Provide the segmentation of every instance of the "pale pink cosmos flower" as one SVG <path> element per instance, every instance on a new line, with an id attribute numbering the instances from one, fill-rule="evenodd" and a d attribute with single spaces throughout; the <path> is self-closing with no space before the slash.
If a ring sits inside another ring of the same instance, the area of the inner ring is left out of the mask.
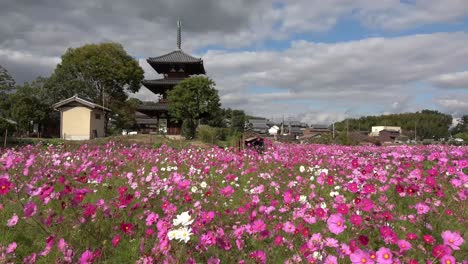
<path id="1" fill-rule="evenodd" d="M 460 235 L 459 233 L 450 231 L 447 230 L 447 231 L 442 232 L 442 237 L 444 241 L 444 244 L 449 246 L 453 249 L 455 250 L 459 250 L 460 248 L 459 246 L 463 244 L 464 240 Z"/>
<path id="2" fill-rule="evenodd" d="M 332 233 L 337 235 L 341 233 L 345 230 L 346 226 L 345 224 L 345 220 L 342 216 L 341 214 L 332 214 L 327 221 L 328 228 Z"/>
<path id="3" fill-rule="evenodd" d="M 350 255 L 350 259 L 352 263 L 353 264 L 364 264 L 362 263 L 369 264 L 374 264 L 374 261 L 370 258 L 369 254 L 359 249 Z"/>
<path id="4" fill-rule="evenodd" d="M 283 225 L 283 231 L 285 231 L 287 233 L 294 233 L 295 229 L 296 230 L 295 226 L 292 222 L 288 221 Z"/>
<path id="5" fill-rule="evenodd" d="M 9 254 L 13 253 L 16 249 L 17 248 L 17 244 L 18 243 L 14 242 L 10 244 L 9 244 L 7 248 L 6 253 Z"/>
<path id="6" fill-rule="evenodd" d="M 392 264 L 393 262 L 393 256 L 391 250 L 387 248 L 383 247 L 376 252 L 377 258 L 377 262 L 380 264 Z"/>
<path id="7" fill-rule="evenodd" d="M 424 203 L 420 203 L 416 204 L 416 207 L 417 213 L 421 215 L 421 214 L 425 214 L 429 212 L 429 206 Z"/>
<path id="8" fill-rule="evenodd" d="M 8 221 L 7 224 L 8 227 L 12 227 L 16 225 L 18 221 L 19 218 L 18 217 L 15 213 Z"/>

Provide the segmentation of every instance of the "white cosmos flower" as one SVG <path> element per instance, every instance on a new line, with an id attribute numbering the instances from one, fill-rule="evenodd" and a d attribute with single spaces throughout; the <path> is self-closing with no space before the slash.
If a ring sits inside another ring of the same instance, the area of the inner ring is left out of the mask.
<path id="1" fill-rule="evenodd" d="M 301 203 L 305 203 L 307 200 L 307 196 L 303 195 L 302 194 L 299 198 L 299 200 Z"/>
<path id="2" fill-rule="evenodd" d="M 327 206 L 325 202 L 322 202 L 320 205 L 321 208 L 323 209 L 327 208 Z"/>
<path id="3" fill-rule="evenodd" d="M 305 172 L 305 168 L 302 164 L 299 169 L 301 173 Z"/>
<path id="4" fill-rule="evenodd" d="M 190 236 L 194 233 L 191 233 L 191 228 L 184 227 L 179 229 L 178 228 L 176 235 L 176 239 L 185 243 L 186 243 L 190 240 Z"/>
<path id="5" fill-rule="evenodd" d="M 200 183 L 200 187 L 204 189 L 205 188 L 207 187 L 207 183 L 203 181 L 203 182 Z"/>
<path id="6" fill-rule="evenodd" d="M 173 240 L 174 239 L 179 235 L 177 234 L 179 230 L 171 230 L 168 232 L 168 236 L 169 240 Z"/>
<path id="7" fill-rule="evenodd" d="M 173 224 L 174 226 L 181 225 L 185 226 L 190 225 L 194 221 L 188 213 L 189 212 L 184 212 L 179 215 L 177 215 L 176 219 L 173 220 Z"/>

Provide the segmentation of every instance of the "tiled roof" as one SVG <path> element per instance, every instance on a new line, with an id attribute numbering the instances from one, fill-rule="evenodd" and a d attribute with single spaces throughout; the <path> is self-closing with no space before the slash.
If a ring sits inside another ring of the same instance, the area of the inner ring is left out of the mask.
<path id="1" fill-rule="evenodd" d="M 187 54 L 180 50 L 176 50 L 161 56 L 155 57 L 151 57 L 146 60 L 150 63 L 199 63 L 203 61 L 199 58 L 196 58 L 192 56 Z"/>
<path id="2" fill-rule="evenodd" d="M 111 111 L 110 109 L 94 103 L 83 99 L 79 97 L 77 96 L 79 95 L 74 95 L 74 96 L 67 99 L 61 101 L 53 105 L 53 108 L 56 109 L 66 105 L 70 103 L 75 102 L 93 109 L 95 108 L 99 108 L 104 110 L 107 111 Z"/>

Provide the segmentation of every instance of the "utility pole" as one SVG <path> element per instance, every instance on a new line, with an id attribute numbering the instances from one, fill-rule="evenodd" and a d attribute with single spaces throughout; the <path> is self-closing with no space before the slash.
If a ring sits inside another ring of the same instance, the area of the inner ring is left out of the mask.
<path id="1" fill-rule="evenodd" d="M 335 123 L 333 120 L 333 140 L 335 137 Z"/>
<path id="2" fill-rule="evenodd" d="M 347 138 L 349 134 L 349 120 L 347 117 L 346 121 L 347 131 Z"/>

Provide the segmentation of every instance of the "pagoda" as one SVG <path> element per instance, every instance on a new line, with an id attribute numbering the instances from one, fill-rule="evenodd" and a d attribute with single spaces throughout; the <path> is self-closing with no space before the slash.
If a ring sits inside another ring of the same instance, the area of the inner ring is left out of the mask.
<path id="1" fill-rule="evenodd" d="M 177 21 L 177 49 L 164 55 L 148 58 L 147 61 L 157 73 L 163 75 L 163 79 L 145 80 L 141 83 L 152 92 L 160 95 L 159 102 L 149 105 L 142 105 L 136 110 L 146 116 L 146 118 L 136 118 L 140 126 L 146 123 L 153 124 L 148 127 L 156 128 L 159 132 L 171 135 L 177 135 L 181 134 L 181 123 L 171 120 L 168 111 L 169 103 L 167 99 L 167 92 L 184 79 L 193 75 L 206 74 L 203 64 L 203 60 L 192 56 L 182 51 L 181 46 L 181 22 Z"/>

